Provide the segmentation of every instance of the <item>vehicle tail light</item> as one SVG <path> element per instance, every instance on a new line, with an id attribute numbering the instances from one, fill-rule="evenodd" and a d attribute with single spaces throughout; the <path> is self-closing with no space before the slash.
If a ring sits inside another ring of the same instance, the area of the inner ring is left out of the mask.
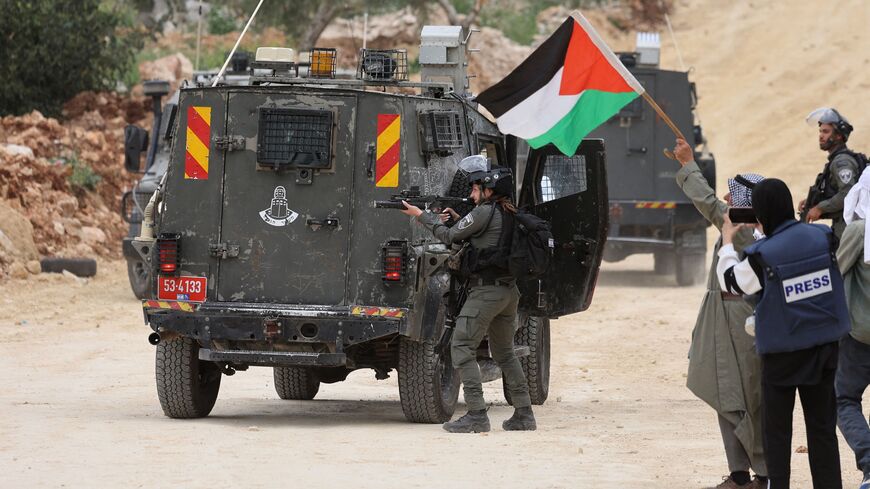
<path id="1" fill-rule="evenodd" d="M 389 241 L 383 249 L 383 274 L 382 278 L 385 283 L 402 283 L 405 279 L 407 272 L 407 242 L 403 241 Z"/>
<path id="2" fill-rule="evenodd" d="M 178 271 L 180 263 L 180 234 L 162 233 L 156 241 L 158 269 L 162 273 L 171 274 Z"/>

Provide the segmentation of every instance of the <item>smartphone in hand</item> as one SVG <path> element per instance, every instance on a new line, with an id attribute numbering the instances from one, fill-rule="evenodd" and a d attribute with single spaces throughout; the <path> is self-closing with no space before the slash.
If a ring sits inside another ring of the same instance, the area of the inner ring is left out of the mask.
<path id="1" fill-rule="evenodd" d="M 733 207 L 728 210 L 729 219 L 736 224 L 742 223 L 757 224 L 757 219 L 753 210 L 751 207 Z"/>

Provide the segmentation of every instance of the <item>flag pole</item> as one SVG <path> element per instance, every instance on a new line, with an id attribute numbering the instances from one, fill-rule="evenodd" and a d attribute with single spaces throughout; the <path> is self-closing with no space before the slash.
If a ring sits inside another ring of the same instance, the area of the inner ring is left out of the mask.
<path id="1" fill-rule="evenodd" d="M 685 140 L 685 137 L 670 118 L 648 93 L 645 90 L 642 94 L 643 98 L 651 105 L 656 112 L 665 122 L 677 137 Z"/>
<path id="2" fill-rule="evenodd" d="M 664 121 L 676 136 L 681 139 L 686 140 L 685 136 L 681 132 L 670 118 L 647 92 L 643 91 L 642 96 L 653 108 L 656 112 Z M 664 149 L 664 154 L 671 159 L 675 159 L 674 155 L 670 150 Z"/>

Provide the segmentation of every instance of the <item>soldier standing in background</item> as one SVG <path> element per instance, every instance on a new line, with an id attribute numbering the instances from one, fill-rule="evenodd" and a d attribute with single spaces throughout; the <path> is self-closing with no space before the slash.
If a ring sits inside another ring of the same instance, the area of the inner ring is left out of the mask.
<path id="1" fill-rule="evenodd" d="M 848 194 L 844 203 L 844 218 L 847 225 L 843 233 L 837 255 L 838 266 L 843 276 L 852 325 L 851 333 L 840 341 L 838 368 L 835 383 L 838 412 L 838 424 L 843 435 L 855 454 L 857 466 L 864 474 L 863 482 L 859 489 L 870 489 L 870 427 L 862 409 L 862 397 L 870 381 L 870 234 L 866 229 L 870 219 L 870 173 L 865 173 Z"/>
<path id="2" fill-rule="evenodd" d="M 753 308 L 741 296 L 722 292 L 715 274 L 721 239 L 715 245 L 707 289 L 692 336 L 689 358 L 687 386 L 697 396 L 717 411 L 730 474 L 716 488 L 721 489 L 760 489 L 766 486 L 767 467 L 764 459 L 761 414 L 760 361 L 755 351 L 754 340 L 744 329 L 745 319 L 752 314 Z M 674 153 L 682 167 L 676 174 L 677 183 L 703 216 L 720 231 L 729 206 L 751 207 L 751 190 L 729 178 L 729 191 L 724 202 L 718 199 L 694 160 L 693 149 L 683 140 L 678 138 Z M 735 245 L 739 251 L 755 241 L 752 230 L 747 227 L 736 234 Z M 763 179 L 758 175 L 745 173 L 742 177 L 754 183 Z M 750 468 L 756 473 L 756 479 L 750 480 Z"/>
<path id="3" fill-rule="evenodd" d="M 809 114 L 806 120 L 809 124 L 817 123 L 819 132 L 819 148 L 828 153 L 828 160 L 810 191 L 808 198 L 801 201 L 799 205 L 802 221 L 811 222 L 821 219 L 832 219 L 831 226 L 837 239 L 841 237 L 845 226 L 843 218 L 843 205 L 846 195 L 859 178 L 863 168 L 855 154 L 845 145 L 854 127 L 834 108 L 820 108 Z"/>

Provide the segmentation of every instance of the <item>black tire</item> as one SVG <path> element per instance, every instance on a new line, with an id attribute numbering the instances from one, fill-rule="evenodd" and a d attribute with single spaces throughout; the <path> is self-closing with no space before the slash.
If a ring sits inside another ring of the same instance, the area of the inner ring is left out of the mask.
<path id="1" fill-rule="evenodd" d="M 698 253 L 677 255 L 676 264 L 676 281 L 679 286 L 689 286 L 694 285 L 703 281 L 705 273 L 705 255 Z"/>
<path id="2" fill-rule="evenodd" d="M 522 323 L 515 335 L 515 344 L 523 346 L 529 346 L 530 350 L 529 355 L 519 359 L 528 383 L 531 401 L 533 405 L 542 405 L 548 397 L 549 391 L 550 357 L 550 322 L 549 318 L 533 316 L 526 316 L 521 314 L 518 319 Z M 509 404 L 513 404 L 509 393 L 503 381 L 503 390 L 505 398 Z"/>
<path id="3" fill-rule="evenodd" d="M 450 419 L 454 412 L 458 398 L 460 383 L 458 372 L 453 367 L 448 349 L 443 356 L 435 353 L 436 341 L 432 340 L 421 342 L 414 341 L 406 337 L 400 337 L 399 352 L 398 378 L 401 406 L 407 420 L 416 423 L 443 423 Z"/>
<path id="4" fill-rule="evenodd" d="M 42 273 L 61 273 L 65 270 L 79 277 L 92 277 L 96 275 L 97 269 L 97 265 L 95 259 L 85 258 L 70 258 L 48 257 L 40 260 Z"/>
<path id="5" fill-rule="evenodd" d="M 140 260 L 132 260 L 127 262 L 128 277 L 132 291 L 137 299 L 145 299 L 149 296 L 150 276 L 149 268 L 146 263 Z"/>
<path id="6" fill-rule="evenodd" d="M 198 357 L 199 346 L 194 339 L 186 337 L 178 337 L 161 341 L 156 347 L 156 380 L 158 396 L 164 414 L 169 417 L 181 419 L 205 417 L 211 412 L 218 395 L 221 379 L 221 371 L 215 363 L 200 361 Z"/>
<path id="7" fill-rule="evenodd" d="M 676 263 L 676 256 L 673 251 L 668 251 L 664 252 L 658 252 L 654 253 L 654 272 L 659 275 L 669 275 L 675 273 Z"/>
<path id="8" fill-rule="evenodd" d="M 280 398 L 286 400 L 310 400 L 314 398 L 319 390 L 320 382 L 312 370 L 307 368 L 293 367 L 273 367 L 273 377 L 276 391 Z"/>

